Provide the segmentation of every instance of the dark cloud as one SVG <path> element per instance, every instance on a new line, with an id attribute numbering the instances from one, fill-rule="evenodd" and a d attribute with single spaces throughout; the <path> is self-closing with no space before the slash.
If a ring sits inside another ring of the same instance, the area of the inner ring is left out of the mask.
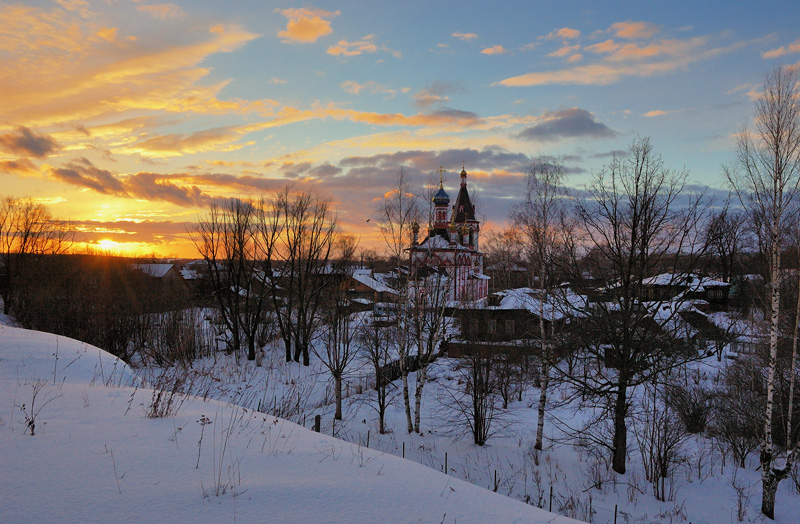
<path id="1" fill-rule="evenodd" d="M 390 168 L 396 171 L 401 166 L 420 172 L 433 172 L 441 166 L 451 173 L 459 173 L 463 164 L 469 171 L 473 169 L 496 170 L 509 170 L 516 171 L 523 170 L 530 160 L 526 155 L 519 153 L 512 153 L 502 148 L 495 146 L 490 146 L 481 150 L 471 149 L 452 149 L 440 151 L 431 151 L 413 150 L 384 154 L 380 154 L 368 157 L 346 157 L 338 163 L 344 168 L 364 167 L 383 168 Z"/>
<path id="2" fill-rule="evenodd" d="M 294 163 L 290 162 L 285 162 L 278 170 L 282 176 L 288 179 L 295 179 L 300 178 L 306 174 L 312 166 L 311 162 Z"/>
<path id="3" fill-rule="evenodd" d="M 154 173 L 138 173 L 124 178 L 125 187 L 128 193 L 137 197 L 149 200 L 157 200 L 166 201 L 181 206 L 193 206 L 204 207 L 211 203 L 211 197 L 203 193 L 201 189 L 196 186 L 180 186 L 171 182 L 162 175 Z"/>
<path id="4" fill-rule="evenodd" d="M 544 114 L 545 121 L 524 130 L 515 137 L 535 141 L 551 141 L 560 138 L 586 137 L 593 138 L 613 138 L 619 134 L 602 123 L 597 121 L 592 113 L 577 107 Z"/>
<path id="5" fill-rule="evenodd" d="M 421 90 L 414 95 L 414 104 L 420 108 L 425 108 L 444 103 L 448 101 L 450 94 L 462 93 L 466 91 L 463 82 L 437 81 L 430 84 L 427 88 Z"/>
<path id="6" fill-rule="evenodd" d="M 55 178 L 70 184 L 88 188 L 103 194 L 122 196 L 128 196 L 127 192 L 121 182 L 109 171 L 95 167 L 88 159 L 82 157 L 78 159 L 68 163 L 64 167 L 58 168 L 50 168 L 50 175 Z"/>
<path id="7" fill-rule="evenodd" d="M 313 168 L 308 171 L 309 175 L 315 178 L 326 178 L 335 176 L 341 173 L 342 169 L 327 162 Z"/>
<path id="8" fill-rule="evenodd" d="M 20 125 L 14 132 L 0 135 L 0 149 L 12 154 L 23 156 L 38 158 L 43 158 L 56 151 L 61 148 L 57 141 L 48 135 L 38 134 L 26 127 Z"/>
<path id="9" fill-rule="evenodd" d="M 0 172 L 10 174 L 28 174 L 36 172 L 36 168 L 30 160 L 26 158 L 22 158 L 15 160 L 10 160 L 0 161 Z"/>
<path id="10" fill-rule="evenodd" d="M 608 152 L 598 153 L 590 155 L 590 158 L 596 159 L 611 158 L 617 157 L 619 158 L 623 158 L 627 156 L 629 152 L 625 150 L 613 150 Z"/>
<path id="11" fill-rule="evenodd" d="M 472 125 L 478 123 L 480 120 L 479 116 L 473 112 L 460 110 L 449 108 L 443 108 L 440 110 L 435 111 L 429 114 L 440 119 L 446 120 L 450 120 L 454 122 L 459 122 L 465 125 Z"/>

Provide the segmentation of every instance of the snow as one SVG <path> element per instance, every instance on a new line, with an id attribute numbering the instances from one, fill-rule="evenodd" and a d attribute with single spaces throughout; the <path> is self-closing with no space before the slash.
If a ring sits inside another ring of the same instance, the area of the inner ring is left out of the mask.
<path id="1" fill-rule="evenodd" d="M 507 290 L 496 294 L 502 297 L 498 306 L 488 306 L 487 309 L 517 310 L 526 310 L 536 315 L 542 314 L 546 320 L 553 321 L 578 314 L 587 307 L 588 300 L 585 296 L 577 294 L 567 289 L 563 289 L 549 295 L 548 300 L 543 305 L 537 291 L 526 287 Z"/>
<path id="2" fill-rule="evenodd" d="M 155 263 L 151 264 L 134 264 L 135 268 L 154 278 L 163 278 L 174 266 L 173 264 L 159 263 Z"/>
<path id="3" fill-rule="evenodd" d="M 190 397 L 175 403 L 177 414 L 162 418 L 145 417 L 154 396 L 128 366 L 100 349 L 62 337 L 0 325 L 0 452 L 4 474 L 0 476 L 0 504 L 3 523 L 59 522 L 243 522 L 416 522 L 447 523 L 491 522 L 568 524 L 574 522 L 399 457 L 316 433 L 291 422 L 223 402 Z M 34 388 L 39 388 L 34 409 L 39 409 L 33 436 L 27 434 L 22 405 L 30 411 Z"/>
<path id="4" fill-rule="evenodd" d="M 685 286 L 689 291 L 698 292 L 704 291 L 708 287 L 727 287 L 731 284 L 724 282 L 715 280 L 708 277 L 703 277 L 693 274 L 681 274 L 666 273 L 643 279 L 642 283 L 645 285 L 670 286 Z"/>
<path id="5" fill-rule="evenodd" d="M 353 272 L 353 279 L 368 287 L 376 292 L 384 292 L 392 294 L 397 294 L 397 291 L 393 289 L 374 278 L 373 278 L 371 270 L 364 270 L 360 269 Z"/>

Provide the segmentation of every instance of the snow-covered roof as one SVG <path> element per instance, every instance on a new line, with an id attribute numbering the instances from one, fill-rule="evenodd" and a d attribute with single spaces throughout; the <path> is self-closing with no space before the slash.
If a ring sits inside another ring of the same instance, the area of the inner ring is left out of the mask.
<path id="1" fill-rule="evenodd" d="M 438 235 L 433 235 L 427 237 L 424 241 L 414 248 L 418 250 L 433 249 L 450 249 L 467 251 L 471 251 L 471 249 L 458 243 L 452 244 L 444 238 Z"/>
<path id="2" fill-rule="evenodd" d="M 391 288 L 373 277 L 371 270 L 359 269 L 356 269 L 352 275 L 353 279 L 377 292 L 383 292 L 393 294 L 398 294 L 397 291 Z"/>
<path id="3" fill-rule="evenodd" d="M 174 264 L 155 263 L 153 264 L 134 264 L 135 268 L 154 278 L 163 278 L 174 266 Z"/>
<path id="4" fill-rule="evenodd" d="M 540 297 L 540 292 L 526 287 L 511 289 L 495 293 L 502 298 L 498 306 L 488 306 L 487 309 L 502 310 L 523 309 L 537 315 L 542 315 L 547 320 L 558 320 L 570 316 L 574 316 L 575 312 L 586 308 L 588 301 L 587 296 L 576 294 L 570 290 L 557 292 L 548 296 L 548 300 L 543 303 Z"/>
<path id="5" fill-rule="evenodd" d="M 695 274 L 682 274 L 664 273 L 641 280 L 643 285 L 665 286 L 683 286 L 692 291 L 703 291 L 708 287 L 727 287 L 731 284 L 706 277 L 701 277 Z"/>
<path id="6" fill-rule="evenodd" d="M 185 268 L 180 270 L 180 272 L 182 276 L 185 280 L 195 280 L 199 278 L 198 274 L 199 273 L 195 270 Z"/>

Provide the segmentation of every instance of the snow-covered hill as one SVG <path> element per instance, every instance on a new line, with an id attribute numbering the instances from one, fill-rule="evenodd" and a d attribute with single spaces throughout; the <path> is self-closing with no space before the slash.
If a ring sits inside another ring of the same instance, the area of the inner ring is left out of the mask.
<path id="1" fill-rule="evenodd" d="M 291 422 L 215 401 L 176 397 L 144 387 L 125 364 L 101 350 L 64 337 L 0 326 L 0 507 L 0 521 L 6 523 L 161 522 L 347 522 L 460 523 L 483 522 L 568 524 L 576 521 L 560 517 L 408 461 L 313 432 Z M 148 418 L 155 398 L 162 408 L 169 399 L 176 416 Z M 30 434 L 32 418 L 35 435 Z"/>

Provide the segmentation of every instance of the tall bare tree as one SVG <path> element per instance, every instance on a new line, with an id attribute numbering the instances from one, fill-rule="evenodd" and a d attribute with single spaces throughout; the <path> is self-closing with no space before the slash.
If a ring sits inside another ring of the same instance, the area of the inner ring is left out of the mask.
<path id="1" fill-rule="evenodd" d="M 374 407 L 378 414 L 379 422 L 379 433 L 384 434 L 386 430 L 385 423 L 385 415 L 394 391 L 392 382 L 389 376 L 389 366 L 392 360 L 392 340 L 396 338 L 396 326 L 382 326 L 375 319 L 373 315 L 367 321 L 360 323 L 357 335 L 361 353 L 374 373 L 375 379 L 375 396 Z"/>
<path id="2" fill-rule="evenodd" d="M 330 285 L 326 293 L 321 315 L 324 333 L 321 345 L 313 346 L 313 352 L 331 375 L 334 381 L 335 399 L 335 420 L 342 420 L 343 379 L 356 359 L 357 353 L 356 340 L 364 317 L 360 315 L 351 315 L 348 299 L 347 277 L 352 276 L 352 264 L 357 244 L 353 236 L 341 236 L 338 240 L 336 248 L 336 262 L 334 268 L 336 281 Z"/>
<path id="3" fill-rule="evenodd" d="M 387 253 L 394 264 L 395 278 L 396 276 L 395 288 L 398 292 L 397 348 L 401 369 L 402 391 L 408 434 L 414 431 L 408 381 L 408 361 L 410 354 L 410 326 L 406 315 L 409 296 L 409 281 L 406 263 L 408 256 L 406 252 L 411 243 L 414 225 L 419 223 L 420 209 L 417 196 L 413 191 L 407 175 L 401 166 L 393 188 L 378 205 L 376 220 L 385 243 Z"/>
<path id="4" fill-rule="evenodd" d="M 272 204 L 280 218 L 281 230 L 274 253 L 272 269 L 279 290 L 275 292 L 273 303 L 280 334 L 284 342 L 287 362 L 293 360 L 309 366 L 309 350 L 319 323 L 324 294 L 333 281 L 330 263 L 338 232 L 338 222 L 329 201 L 308 192 L 292 192 L 288 186 L 275 199 Z"/>
<path id="5" fill-rule="evenodd" d="M 205 261 L 220 316 L 230 336 L 229 349 L 235 352 L 242 348 L 242 337 L 247 344 L 247 360 L 255 360 L 256 344 L 264 325 L 274 286 L 269 274 L 269 265 L 273 256 L 280 225 L 273 211 L 263 198 L 259 200 L 231 199 L 221 203 L 213 203 L 207 216 L 200 219 L 191 233 L 191 238 L 196 248 Z"/>
<path id="6" fill-rule="evenodd" d="M 644 290 L 645 279 L 659 273 L 672 275 L 666 285 L 676 285 L 683 277 L 680 272 L 692 270 L 702 252 L 700 225 L 706 209 L 702 203 L 702 196 L 683 193 L 688 173 L 667 169 L 647 138 L 637 138 L 631 145 L 627 156 L 617 157 L 594 176 L 586 199 L 578 201 L 579 227 L 587 237 L 582 241 L 589 251 L 574 268 L 578 279 L 585 271 L 608 283 L 605 296 L 592 303 L 576 305 L 574 313 L 582 324 L 576 336 L 582 366 L 591 370 L 584 374 L 559 370 L 560 377 L 574 386 L 582 398 L 594 403 L 602 412 L 596 422 L 612 419 L 611 442 L 598 442 L 608 447 L 612 453 L 613 469 L 620 474 L 626 471 L 628 423 L 631 390 L 690 358 L 697 358 L 697 353 L 680 351 L 673 333 L 669 333 L 670 322 L 680 307 L 661 308 L 663 302 L 648 301 Z M 607 362 L 608 366 L 594 369 L 598 362 Z"/>
<path id="7" fill-rule="evenodd" d="M 559 283 L 559 278 L 563 273 L 558 269 L 565 257 L 568 200 L 564 186 L 566 174 L 564 163 L 540 156 L 533 159 L 527 174 L 526 200 L 512 209 L 511 218 L 520 235 L 522 242 L 522 250 L 528 264 L 529 286 L 538 290 L 539 298 L 539 356 L 541 364 L 540 395 L 538 404 L 535 449 L 541 450 L 543 446 L 543 428 L 553 356 L 553 342 L 547 329 L 546 312 L 552 293 Z"/>
<path id="8" fill-rule="evenodd" d="M 764 428 L 760 457 L 762 476 L 762 513 L 769 518 L 773 518 L 778 483 L 788 475 L 797 458 L 798 446 L 785 450 L 778 449 L 773 439 L 773 420 L 775 385 L 777 373 L 778 337 L 780 328 L 781 250 L 789 221 L 796 218 L 790 211 L 795 205 L 800 187 L 800 88 L 797 72 L 785 67 L 779 66 L 765 75 L 762 92 L 756 102 L 753 130 L 744 127 L 738 136 L 736 158 L 733 165 L 726 169 L 726 174 L 744 208 L 748 210 L 752 220 L 763 223 L 761 243 L 767 246 L 770 285 L 769 328 L 770 335 Z"/>

